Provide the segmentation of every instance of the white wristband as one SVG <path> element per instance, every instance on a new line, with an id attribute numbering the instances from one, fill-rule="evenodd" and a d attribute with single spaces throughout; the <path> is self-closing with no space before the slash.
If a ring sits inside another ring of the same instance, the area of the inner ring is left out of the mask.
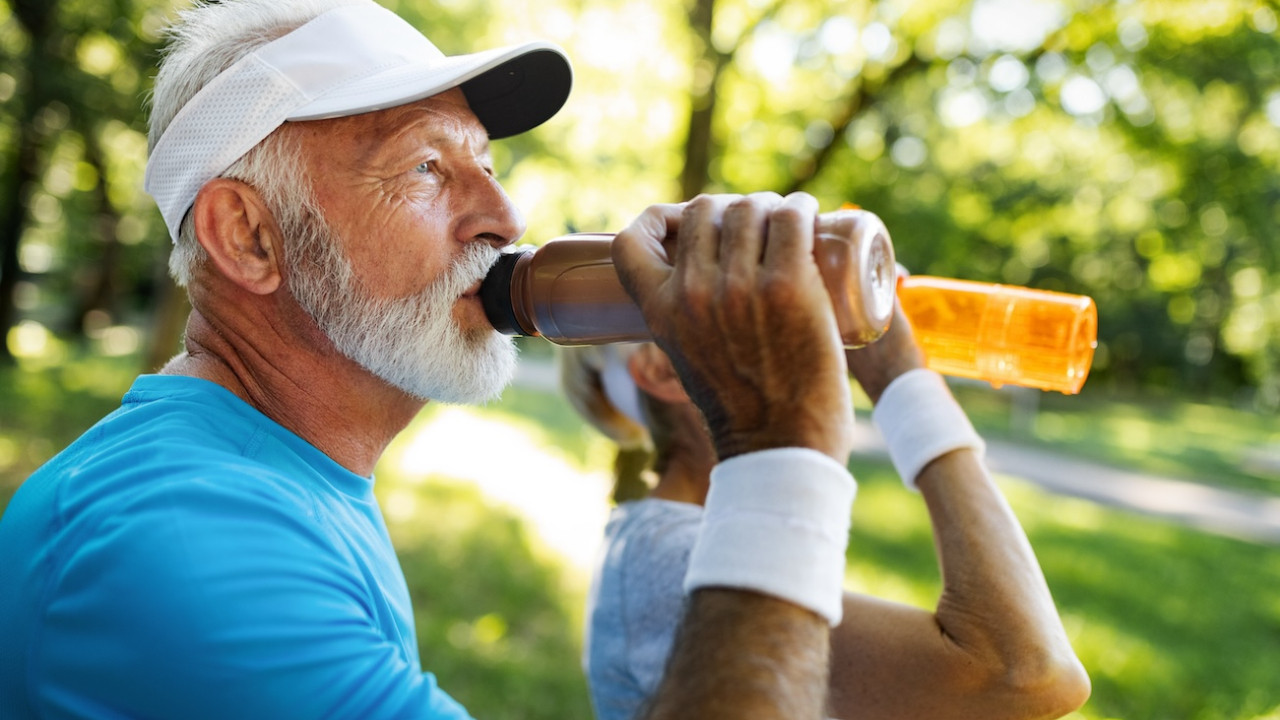
<path id="1" fill-rule="evenodd" d="M 834 626 L 841 621 L 846 547 L 856 483 L 846 468 L 822 452 L 805 448 L 778 448 L 730 458 L 714 467 L 699 536 L 693 549 L 684 585 L 686 594 L 703 587 L 726 587 L 747 589 L 778 597 L 816 612 Z"/>
<path id="2" fill-rule="evenodd" d="M 884 391 L 872 411 L 872 419 L 884 438 L 892 462 L 907 488 L 917 491 L 916 478 L 926 465 L 946 453 L 963 448 L 970 448 L 981 457 L 985 451 L 984 443 L 938 373 L 922 368 L 908 371 L 894 379 Z"/>

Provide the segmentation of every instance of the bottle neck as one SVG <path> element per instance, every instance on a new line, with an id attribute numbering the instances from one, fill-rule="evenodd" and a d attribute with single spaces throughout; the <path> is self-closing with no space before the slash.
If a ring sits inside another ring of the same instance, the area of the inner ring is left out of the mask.
<path id="1" fill-rule="evenodd" d="M 532 336 L 538 334 L 528 312 L 525 285 L 527 268 L 535 249 L 527 248 L 502 254 L 482 282 L 479 294 L 487 318 L 497 331 L 503 334 L 518 336 Z"/>

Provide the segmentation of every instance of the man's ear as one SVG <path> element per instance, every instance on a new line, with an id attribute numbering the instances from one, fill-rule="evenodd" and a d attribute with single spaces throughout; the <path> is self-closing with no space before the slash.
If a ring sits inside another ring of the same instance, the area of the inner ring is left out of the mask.
<path id="1" fill-rule="evenodd" d="M 215 178 L 204 185 L 198 193 L 192 210 L 196 237 L 220 272 L 235 284 L 252 293 L 266 295 L 278 289 L 282 283 L 279 227 L 257 190 L 244 182 L 228 178 Z"/>
<path id="2" fill-rule="evenodd" d="M 636 386 L 649 395 L 665 403 L 672 404 L 690 403 L 690 399 L 683 387 L 668 356 L 655 344 L 650 343 L 640 347 L 628 358 L 628 368 Z"/>

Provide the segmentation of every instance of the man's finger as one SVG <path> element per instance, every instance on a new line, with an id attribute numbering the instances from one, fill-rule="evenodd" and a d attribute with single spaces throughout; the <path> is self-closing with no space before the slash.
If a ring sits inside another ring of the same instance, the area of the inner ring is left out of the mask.
<path id="1" fill-rule="evenodd" d="M 819 207 L 817 200 L 807 193 L 792 193 L 771 213 L 764 260 L 766 265 L 777 268 L 791 268 L 812 262 L 814 242 L 814 230 Z"/>
<path id="2" fill-rule="evenodd" d="M 682 206 L 667 204 L 650 206 L 628 226 L 617 234 L 612 245 L 612 254 L 615 266 L 624 287 L 631 296 L 643 308 L 646 301 L 672 272 L 673 262 L 663 241 L 679 226 Z"/>
<path id="3" fill-rule="evenodd" d="M 743 196 L 739 195 L 701 195 L 685 204 L 678 235 L 678 244 L 676 249 L 675 266 L 683 273 L 707 273 L 713 271 L 718 261 L 722 219 L 726 207 Z"/>
<path id="4" fill-rule="evenodd" d="M 757 268 L 763 257 L 769 213 L 783 202 L 782 196 L 772 192 L 754 193 L 739 201 L 733 203 L 725 210 L 721 237 L 720 264 L 725 279 L 754 278 Z"/>

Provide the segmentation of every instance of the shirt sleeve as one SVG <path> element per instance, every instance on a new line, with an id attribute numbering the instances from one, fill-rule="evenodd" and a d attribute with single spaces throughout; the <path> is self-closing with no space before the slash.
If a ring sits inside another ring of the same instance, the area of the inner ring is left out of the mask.
<path id="1" fill-rule="evenodd" d="M 685 594 L 682 588 L 691 553 L 698 536 L 702 513 L 696 512 L 671 513 L 659 521 L 647 525 L 641 535 L 628 544 L 624 559 L 623 580 L 625 591 L 623 599 L 627 667 L 645 694 L 652 694 L 659 685 L 684 610 Z"/>
<path id="2" fill-rule="evenodd" d="M 320 529 L 311 510 L 267 492 L 244 492 L 211 480 L 167 483 L 141 494 L 115 517 L 98 524 L 62 561 L 62 571 L 51 580 L 30 685 L 43 717 L 158 717 L 200 719 L 418 718 L 467 719 L 471 716 L 375 626 L 369 593 L 356 568 Z"/>

